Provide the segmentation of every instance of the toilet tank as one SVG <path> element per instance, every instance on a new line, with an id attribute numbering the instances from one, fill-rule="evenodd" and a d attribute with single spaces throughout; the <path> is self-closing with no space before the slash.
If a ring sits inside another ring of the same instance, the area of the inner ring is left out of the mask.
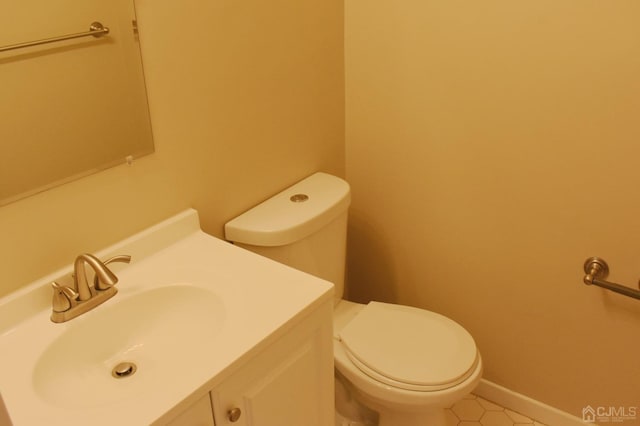
<path id="1" fill-rule="evenodd" d="M 337 177 L 320 172 L 308 177 L 251 209 L 225 224 L 225 238 L 239 246 L 279 262 L 332 282 L 335 287 L 335 303 L 343 297 L 346 253 L 347 217 L 350 203 L 350 188 L 347 182 Z"/>

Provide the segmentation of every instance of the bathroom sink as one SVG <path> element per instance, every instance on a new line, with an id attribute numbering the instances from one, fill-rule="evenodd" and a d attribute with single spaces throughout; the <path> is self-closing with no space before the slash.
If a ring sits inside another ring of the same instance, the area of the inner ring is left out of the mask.
<path id="1" fill-rule="evenodd" d="M 246 251 L 201 231 L 197 211 L 189 210 L 96 253 L 98 259 L 124 254 L 132 256 L 130 264 L 114 264 L 113 271 L 118 277 L 117 294 L 91 310 L 63 323 L 52 323 L 52 280 L 66 286 L 71 284 L 72 258 L 69 265 L 0 300 L 0 396 L 14 425 L 103 425 L 126 424 L 164 425 L 218 384 L 252 354 L 277 338 L 287 325 L 333 299 L 330 284 Z"/>
<path id="2" fill-rule="evenodd" d="M 124 299 L 117 299 L 79 321 L 71 321 L 68 328 L 50 344 L 40 356 L 34 368 L 33 383 L 37 394 L 47 402 L 65 407 L 102 405 L 129 397 L 133 394 L 143 392 L 148 383 L 158 383 L 160 377 L 171 383 L 193 372 L 189 367 L 215 355 L 214 341 L 224 322 L 224 304 L 213 292 L 186 284 L 178 284 L 147 290 Z M 200 349 L 189 354 L 189 360 L 184 359 L 184 351 L 195 347 Z M 90 387 L 91 392 L 85 392 Z"/>

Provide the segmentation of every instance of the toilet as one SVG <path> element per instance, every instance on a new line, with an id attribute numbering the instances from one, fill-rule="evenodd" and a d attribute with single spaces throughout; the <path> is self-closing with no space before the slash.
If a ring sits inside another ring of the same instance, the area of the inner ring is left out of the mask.
<path id="1" fill-rule="evenodd" d="M 365 305 L 343 300 L 348 208 L 350 204 L 350 187 L 343 179 L 324 173 L 317 173 L 310 176 L 237 217 L 225 225 L 225 238 L 239 246 L 282 263 L 332 282 L 335 287 L 334 324 L 334 356 L 337 380 L 359 404 L 377 413 L 379 426 L 438 426 L 446 424 L 445 409 L 472 391 L 479 382 L 482 372 L 482 361 L 472 336 L 461 326 L 445 316 L 419 308 L 373 301 Z"/>

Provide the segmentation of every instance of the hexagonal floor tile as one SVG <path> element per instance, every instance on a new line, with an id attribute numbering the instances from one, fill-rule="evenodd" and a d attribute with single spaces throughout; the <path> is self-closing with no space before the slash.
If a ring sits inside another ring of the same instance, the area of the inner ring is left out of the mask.
<path id="1" fill-rule="evenodd" d="M 474 399 L 464 399 L 454 404 L 451 409 L 456 416 L 461 420 L 466 421 L 478 421 L 482 416 L 485 412 L 484 408 Z"/>
<path id="2" fill-rule="evenodd" d="M 480 420 L 483 426 L 514 426 L 513 420 L 507 416 L 507 414 L 502 411 L 486 411 Z"/>

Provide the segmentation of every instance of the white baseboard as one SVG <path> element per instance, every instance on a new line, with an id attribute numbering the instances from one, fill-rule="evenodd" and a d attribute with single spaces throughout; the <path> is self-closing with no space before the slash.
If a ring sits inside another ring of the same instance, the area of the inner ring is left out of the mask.
<path id="1" fill-rule="evenodd" d="M 536 420 L 549 426 L 584 426 L 587 424 L 580 418 L 550 406 L 486 380 L 482 379 L 480 383 L 472 393 L 487 400 L 491 401 Z"/>

